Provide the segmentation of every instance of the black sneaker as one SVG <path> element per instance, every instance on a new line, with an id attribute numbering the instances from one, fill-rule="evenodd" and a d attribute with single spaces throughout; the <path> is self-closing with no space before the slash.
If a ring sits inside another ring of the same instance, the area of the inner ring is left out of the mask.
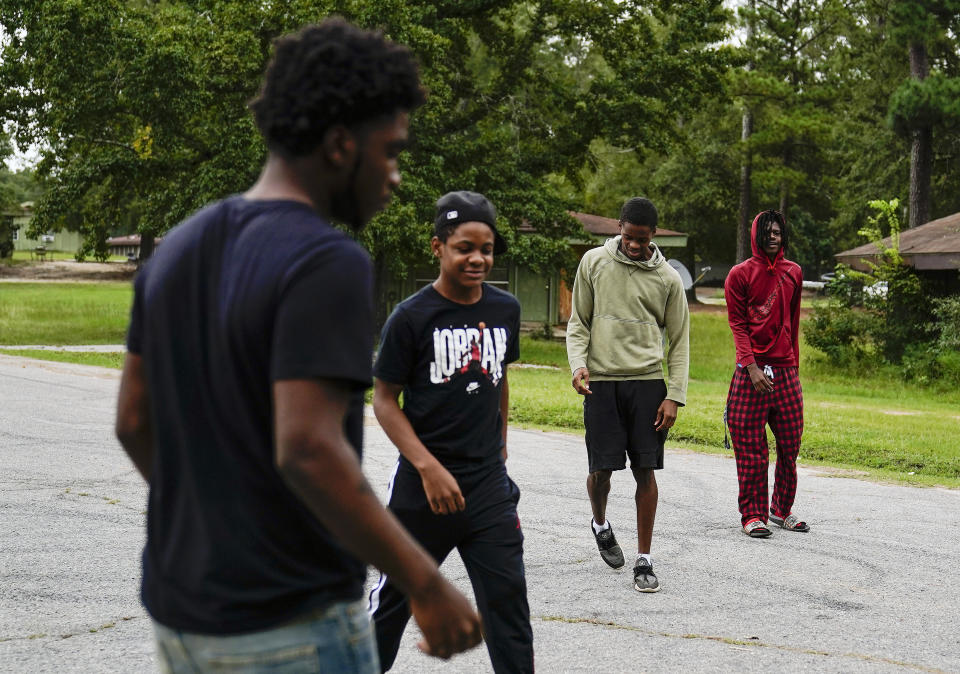
<path id="1" fill-rule="evenodd" d="M 617 542 L 611 526 L 597 534 L 593 527 L 593 521 L 591 521 L 591 530 L 593 531 L 600 554 L 603 561 L 613 568 L 620 568 L 626 563 L 621 549 Z"/>
<path id="2" fill-rule="evenodd" d="M 660 586 L 657 578 L 653 571 L 653 565 L 639 559 L 634 569 L 634 588 L 639 592 L 651 593 L 660 591 Z"/>

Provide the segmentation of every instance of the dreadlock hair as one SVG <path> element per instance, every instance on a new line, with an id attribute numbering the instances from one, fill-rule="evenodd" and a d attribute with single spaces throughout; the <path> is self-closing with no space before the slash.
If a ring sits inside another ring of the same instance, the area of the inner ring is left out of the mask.
<path id="1" fill-rule="evenodd" d="M 297 32 L 280 37 L 274 43 L 274 54 L 267 67 L 260 92 L 249 104 L 257 125 L 269 149 L 285 157 L 292 158 L 308 154 L 319 145 L 325 132 L 334 125 L 343 124 L 353 128 L 367 121 L 392 115 L 400 111 L 411 111 L 425 102 L 425 94 L 420 85 L 418 68 L 412 53 L 407 47 L 390 42 L 379 32 L 363 30 L 339 18 L 331 18 L 318 25 L 308 25 Z"/>
<path id="2" fill-rule="evenodd" d="M 620 224 L 627 222 L 636 225 L 649 227 L 652 230 L 656 230 L 658 219 L 658 213 L 656 208 L 650 200 L 642 197 L 633 197 L 625 202 L 621 208 L 620 219 Z"/>
<path id="3" fill-rule="evenodd" d="M 757 224 L 755 236 L 755 241 L 759 250 L 763 251 L 771 226 L 774 222 L 780 226 L 781 236 L 781 250 L 786 250 L 788 243 L 788 233 L 786 221 L 782 214 L 779 211 L 770 209 L 759 213 L 757 217 Z"/>

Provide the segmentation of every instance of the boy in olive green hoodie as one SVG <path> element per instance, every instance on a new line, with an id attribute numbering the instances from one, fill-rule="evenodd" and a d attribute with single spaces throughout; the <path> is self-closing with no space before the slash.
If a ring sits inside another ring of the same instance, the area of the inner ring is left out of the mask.
<path id="1" fill-rule="evenodd" d="M 638 555 L 634 570 L 634 588 L 641 592 L 656 592 L 661 589 L 649 554 L 659 492 L 653 470 L 663 469 L 664 441 L 676 419 L 678 407 L 685 404 L 689 357 L 689 313 L 682 281 L 652 240 L 656 232 L 657 210 L 649 200 L 638 197 L 627 200 L 620 213 L 620 235 L 587 252 L 580 262 L 573 288 L 572 312 L 567 327 L 567 349 L 574 390 L 584 396 L 584 423 L 589 466 L 587 489 L 593 513 L 592 528 L 602 559 L 614 569 L 624 566 L 624 557 L 605 515 L 612 471 L 625 469 L 627 455 L 637 484 L 635 495 L 637 515 Z M 663 376 L 664 332 L 669 344 L 667 360 L 669 374 L 666 383 Z"/>

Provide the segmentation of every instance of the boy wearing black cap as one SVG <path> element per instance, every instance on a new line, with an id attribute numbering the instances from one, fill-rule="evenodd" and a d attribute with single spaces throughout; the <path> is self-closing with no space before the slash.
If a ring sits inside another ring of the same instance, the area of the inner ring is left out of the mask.
<path id="1" fill-rule="evenodd" d="M 516 507 L 520 492 L 505 470 L 508 403 L 507 364 L 518 359 L 520 305 L 512 295 L 484 283 L 496 256 L 506 251 L 506 243 L 496 229 L 496 210 L 483 195 L 466 191 L 449 192 L 438 200 L 431 248 L 440 265 L 439 278 L 398 305 L 384 327 L 375 368 L 374 411 L 382 427 L 401 453 L 390 485 L 389 508 L 439 563 L 456 547 L 469 574 L 484 626 L 487 646 L 495 672 L 533 672 L 533 650 L 522 555 L 523 539 Z M 370 610 L 375 623 L 381 666 L 385 672 L 393 665 L 410 611 L 406 598 L 384 573 L 370 594 Z M 403 392 L 403 409 L 397 400 Z"/>

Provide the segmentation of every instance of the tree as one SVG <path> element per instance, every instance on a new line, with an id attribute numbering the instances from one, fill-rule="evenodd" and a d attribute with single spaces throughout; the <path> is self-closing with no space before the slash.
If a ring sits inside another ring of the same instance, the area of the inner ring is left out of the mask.
<path id="1" fill-rule="evenodd" d="M 363 26 L 382 28 L 389 37 L 411 46 L 420 59 L 430 101 L 413 119 L 413 143 L 402 159 L 404 177 L 393 206 L 374 220 L 362 236 L 382 280 L 387 272 L 401 273 L 424 259 L 434 200 L 454 187 L 482 191 L 499 207 L 513 260 L 544 270 L 571 265 L 566 238 L 577 230 L 556 187 L 559 175 L 574 182 L 595 138 L 607 138 L 621 148 L 665 148 L 676 135 L 673 119 L 695 106 L 702 92 L 718 85 L 724 53 L 713 46 L 723 37 L 725 15 L 720 0 L 667 1 L 491 0 L 458 1 L 344 0 L 323 2 L 251 3 L 234 0 L 154 3 L 116 0 L 93 4 L 66 0 L 0 0 L 0 23 L 6 35 L 0 66 L 0 117 L 12 123 L 18 142 L 43 147 L 39 171 L 52 181 L 37 210 L 36 227 L 50 228 L 75 218 L 95 253 L 112 224 L 132 218 L 145 238 L 162 233 L 200 205 L 246 187 L 253 180 L 265 153 L 243 104 L 254 95 L 273 37 L 335 12 Z M 518 235 L 522 223 L 535 233 Z"/>
<path id="2" fill-rule="evenodd" d="M 753 111 L 750 103 L 745 101 L 743 107 L 741 126 L 741 144 L 743 148 L 743 156 L 741 160 L 740 185 L 740 205 L 736 239 L 736 262 L 742 262 L 751 256 L 752 247 L 750 243 L 751 220 L 752 214 L 751 203 L 752 181 L 752 154 L 749 142 L 753 132 Z M 753 45 L 756 8 L 755 0 L 750 0 L 743 15 L 743 20 L 746 30 L 745 47 L 749 50 Z M 745 69 L 748 73 L 753 70 L 754 66 L 753 60 L 748 57 Z"/>
<path id="3" fill-rule="evenodd" d="M 0 101 L 0 115 L 12 123 L 18 144 L 42 148 L 37 173 L 49 179 L 50 188 L 39 203 L 31 229 L 49 230 L 72 224 L 86 234 L 85 249 L 103 256 L 107 231 L 131 212 L 138 213 L 137 227 L 148 242 L 201 204 L 240 188 L 254 177 L 262 153 L 242 104 L 255 92 L 256 78 L 267 52 L 268 28 L 237 32 L 229 22 L 242 20 L 245 14 L 199 12 L 183 4 L 157 4 L 108 0 L 94 5 L 61 0 L 38 2 L 0 2 L 0 20 L 5 34 L 0 75 L 6 94 Z"/>
<path id="4" fill-rule="evenodd" d="M 418 33 L 394 35 L 420 53 L 431 95 L 426 107 L 414 117 L 414 145 L 400 193 L 404 210 L 392 209 L 373 222 L 363 236 L 380 270 L 416 263 L 395 254 L 400 247 L 425 253 L 434 199 L 452 186 L 474 189 L 489 195 L 509 224 L 505 232 L 513 260 L 544 272 L 559 268 L 572 272 L 573 259 L 567 241 L 580 230 L 565 211 L 580 204 L 565 187 L 582 185 L 581 167 L 590 157 L 596 141 L 606 139 L 633 152 L 666 147 L 675 135 L 672 119 L 694 106 L 702 92 L 718 85 L 724 55 L 710 46 L 723 36 L 723 12 L 719 2 L 655 3 L 568 0 L 551 2 L 488 2 L 403 5 Z M 438 39 L 426 50 L 415 37 L 428 30 Z M 400 218 L 424 223 L 418 230 L 402 226 Z M 536 234 L 517 234 L 521 223 Z"/>
<path id="5" fill-rule="evenodd" d="M 843 37 L 853 18 L 848 6 L 840 0 L 762 0 L 740 9 L 741 21 L 751 28 L 749 41 L 744 45 L 745 56 L 752 65 L 751 69 L 730 72 L 730 93 L 751 114 L 752 130 L 741 151 L 750 159 L 750 184 L 741 186 L 741 204 L 755 202 L 754 211 L 776 206 L 791 223 L 795 218 L 809 226 L 828 222 L 833 214 L 831 201 L 832 177 L 824 168 L 836 115 L 836 105 L 843 96 L 842 83 L 831 66 L 831 59 L 841 59 L 849 47 Z M 823 264 L 820 248 L 797 246 L 791 253 L 805 251 L 815 257 L 797 260 L 810 272 Z M 738 250 L 738 255 L 749 256 L 749 243 Z M 749 199 L 748 186 L 759 198 Z M 741 235 L 748 226 L 741 220 Z M 803 230 L 794 226 L 795 233 L 804 234 Z"/>
<path id="6" fill-rule="evenodd" d="M 931 186 L 934 157 L 933 137 L 935 128 L 944 125 L 960 126 L 960 73 L 958 69 L 960 30 L 960 0 L 902 0 L 892 3 L 891 12 L 894 39 L 905 47 L 909 57 L 910 76 L 894 93 L 890 100 L 889 119 L 892 126 L 910 139 L 909 227 L 915 227 L 931 220 Z M 931 58 L 935 69 L 931 70 Z"/>

